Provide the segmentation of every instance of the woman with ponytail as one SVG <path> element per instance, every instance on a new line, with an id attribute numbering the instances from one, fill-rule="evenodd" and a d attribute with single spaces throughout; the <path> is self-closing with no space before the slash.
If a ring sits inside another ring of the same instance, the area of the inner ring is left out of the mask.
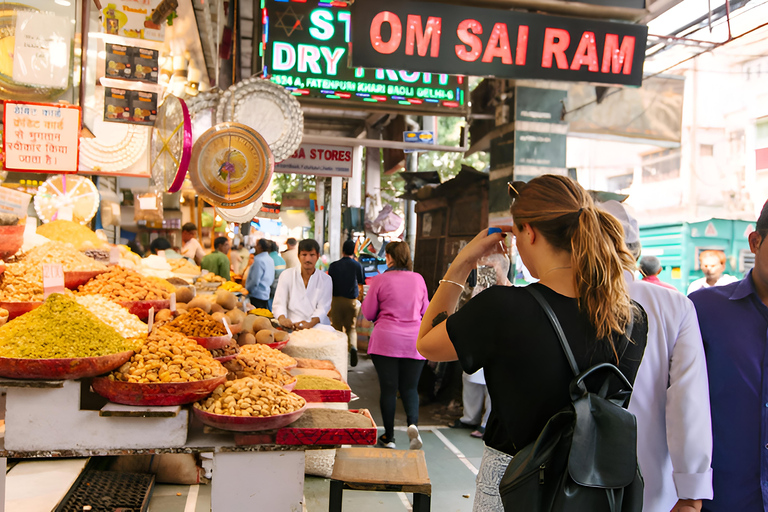
<path id="1" fill-rule="evenodd" d="M 464 282 L 481 257 L 494 249 L 508 233 L 514 235 L 519 255 L 538 283 L 533 284 L 554 310 L 580 368 L 584 369 L 601 362 L 615 363 L 632 383 L 644 352 L 648 322 L 642 308 L 630 300 L 623 272 L 634 269 L 634 260 L 623 243 L 623 228 L 617 219 L 596 207 L 588 193 L 578 184 L 566 177 L 545 174 L 526 183 L 516 182 L 509 185 L 513 226 L 501 226 L 502 233 L 481 232 L 459 253 L 442 280 L 423 318 L 417 345 L 419 352 L 431 361 L 459 360 L 464 371 L 471 374 L 483 367 L 493 409 L 486 428 L 484 453 L 478 476 L 474 511 L 503 511 L 498 487 L 507 465 L 518 450 L 535 440 L 549 418 L 570 403 L 568 387 L 573 376 L 559 341 L 544 310 L 525 288 L 496 286 L 483 291 L 454 313 Z M 631 318 L 633 322 L 630 344 L 620 359 L 616 350 Z"/>

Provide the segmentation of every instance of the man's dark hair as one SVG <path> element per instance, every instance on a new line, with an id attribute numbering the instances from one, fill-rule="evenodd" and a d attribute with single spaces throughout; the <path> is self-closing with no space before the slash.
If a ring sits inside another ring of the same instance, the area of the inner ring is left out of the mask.
<path id="1" fill-rule="evenodd" d="M 142 257 L 144 256 L 144 250 L 140 243 L 135 240 L 131 240 L 133 241 L 128 242 L 127 247 L 133 252 L 138 255 Z"/>
<path id="2" fill-rule="evenodd" d="M 186 223 L 182 226 L 182 231 L 184 232 L 188 232 L 197 231 L 197 227 L 194 223 L 190 222 Z"/>
<path id="3" fill-rule="evenodd" d="M 756 230 L 764 239 L 768 234 L 768 200 L 764 204 L 759 217 L 756 224 Z"/>
<path id="4" fill-rule="evenodd" d="M 292 247 L 296 246 L 297 242 L 297 240 L 296 239 L 291 237 L 286 240 L 286 244 L 288 247 Z"/>
<path id="5" fill-rule="evenodd" d="M 260 248 L 262 252 L 270 252 L 272 244 L 271 241 L 265 238 L 258 239 L 256 245 Z"/>
<path id="6" fill-rule="evenodd" d="M 639 268 L 642 274 L 647 277 L 657 275 L 661 269 L 661 263 L 659 259 L 655 256 L 643 256 L 639 262 Z"/>
<path id="7" fill-rule="evenodd" d="M 165 237 L 160 237 L 151 242 L 150 246 L 150 250 L 152 254 L 157 254 L 158 251 L 171 249 L 172 245 L 170 243 Z"/>
<path id="8" fill-rule="evenodd" d="M 315 251 L 319 256 L 320 252 L 320 248 L 317 241 L 313 239 L 305 239 L 298 243 L 298 253 L 304 252 L 308 252 Z"/>
<path id="9" fill-rule="evenodd" d="M 270 247 L 269 252 L 279 252 L 279 248 L 277 243 L 275 241 L 271 240 L 270 241 Z"/>
<path id="10" fill-rule="evenodd" d="M 216 237 L 214 241 L 214 250 L 217 250 L 229 241 L 230 240 L 226 237 Z"/>
<path id="11" fill-rule="evenodd" d="M 342 251 L 345 256 L 350 256 L 354 255 L 356 243 L 352 240 L 348 240 L 343 243 Z"/>

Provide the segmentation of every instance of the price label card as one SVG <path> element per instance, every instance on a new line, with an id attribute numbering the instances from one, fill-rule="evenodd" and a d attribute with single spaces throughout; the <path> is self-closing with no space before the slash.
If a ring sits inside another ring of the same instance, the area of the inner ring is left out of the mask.
<path id="1" fill-rule="evenodd" d="M 175 292 L 170 294 L 170 305 L 169 307 L 171 312 L 174 313 L 176 312 L 176 296 Z"/>
<path id="2" fill-rule="evenodd" d="M 114 246 L 110 248 L 109 259 L 109 263 L 110 265 L 114 265 L 119 263 L 120 255 L 120 251 L 118 247 Z"/>
<path id="3" fill-rule="evenodd" d="M 139 197 L 139 210 L 151 210 L 157 208 L 157 198 L 153 196 L 148 197 Z"/>
<path id="4" fill-rule="evenodd" d="M 226 330 L 230 338 L 233 336 L 230 328 L 226 317 L 222 319 L 222 320 Z"/>
<path id="5" fill-rule="evenodd" d="M 148 318 L 148 333 L 152 334 L 151 333 L 152 329 L 154 320 L 154 315 L 155 311 L 153 306 L 149 311 Z"/>
<path id="6" fill-rule="evenodd" d="M 61 264 L 42 264 L 44 294 L 44 298 L 46 298 L 52 293 L 63 293 L 65 289 L 63 268 Z"/>
<path id="7" fill-rule="evenodd" d="M 60 207 L 56 216 L 56 220 L 60 220 L 73 221 L 73 208 L 70 206 L 64 206 Z"/>

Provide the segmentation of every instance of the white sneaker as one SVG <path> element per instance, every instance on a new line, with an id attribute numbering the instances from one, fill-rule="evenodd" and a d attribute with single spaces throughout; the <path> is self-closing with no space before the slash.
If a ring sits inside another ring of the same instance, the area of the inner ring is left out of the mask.
<path id="1" fill-rule="evenodd" d="M 417 425 L 410 425 L 407 430 L 408 438 L 409 436 L 410 441 L 409 450 L 418 450 L 422 448 L 423 442 L 418 429 Z"/>

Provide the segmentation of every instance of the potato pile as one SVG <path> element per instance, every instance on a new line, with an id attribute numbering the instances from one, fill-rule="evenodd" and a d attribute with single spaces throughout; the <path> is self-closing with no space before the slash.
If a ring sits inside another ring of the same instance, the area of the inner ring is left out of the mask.
<path id="1" fill-rule="evenodd" d="M 222 322 L 214 320 L 212 316 L 207 313 L 202 309 L 194 307 L 185 312 L 180 312 L 179 316 L 164 325 L 164 328 L 191 337 L 212 337 L 225 336 L 227 332 Z"/>
<path id="2" fill-rule="evenodd" d="M 106 273 L 101 274 L 78 288 L 78 295 L 89 295 L 96 294 L 105 296 L 111 300 L 128 302 L 148 300 L 164 300 L 169 299 L 170 295 L 167 291 L 154 282 L 133 271 L 116 266 L 112 266 Z"/>
<path id="3" fill-rule="evenodd" d="M 180 334 L 168 330 L 161 327 L 153 330 L 142 346 L 132 358 L 115 371 L 109 374 L 109 379 L 123 382 L 140 383 L 174 383 L 196 381 L 219 377 L 226 373 L 226 369 L 212 357 L 210 353 L 194 341 Z"/>
<path id="4" fill-rule="evenodd" d="M 240 309 L 240 304 L 234 294 L 220 289 L 215 295 L 211 294 L 195 296 L 194 288 L 189 287 L 179 287 L 176 292 L 176 307 L 180 314 L 194 308 L 198 308 L 211 315 L 212 319 L 220 323 L 225 316 L 233 330 L 239 330 L 237 326 L 243 322 L 247 316 L 245 312 Z"/>
<path id="5" fill-rule="evenodd" d="M 237 340 L 240 345 L 248 345 L 256 343 L 265 344 L 286 341 L 289 337 L 288 333 L 274 328 L 270 320 L 262 316 L 247 314 L 244 320 L 242 330 Z"/>
<path id="6" fill-rule="evenodd" d="M 302 408 L 306 403 L 303 398 L 285 390 L 280 386 L 271 382 L 254 378 L 244 378 L 224 383 L 217 387 L 211 396 L 204 400 L 194 404 L 195 407 L 206 412 L 222 415 L 254 417 L 267 417 L 294 412 Z"/>

